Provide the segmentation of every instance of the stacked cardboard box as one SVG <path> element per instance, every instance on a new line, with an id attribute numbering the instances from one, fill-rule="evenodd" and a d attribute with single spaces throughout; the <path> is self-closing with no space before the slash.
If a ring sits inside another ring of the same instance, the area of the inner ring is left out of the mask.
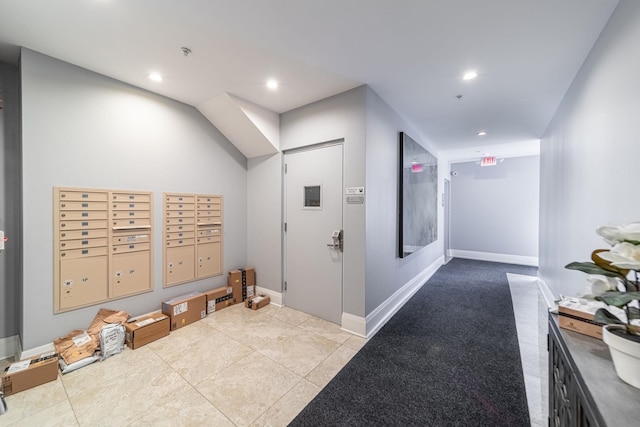
<path id="1" fill-rule="evenodd" d="M 255 295 L 255 287 L 256 283 L 255 276 L 255 270 L 251 266 L 239 269 L 231 270 L 228 275 L 228 286 L 233 287 L 234 303 L 243 303 L 246 299 Z"/>
<path id="2" fill-rule="evenodd" d="M 558 302 L 558 319 L 560 327 L 566 329 L 596 338 L 602 339 L 602 323 L 598 323 L 594 321 L 594 317 L 595 313 L 598 309 L 607 307 L 605 303 L 577 298 L 568 298 Z"/>
<path id="3" fill-rule="evenodd" d="M 205 292 L 207 304 L 207 314 L 211 314 L 224 308 L 234 304 L 233 288 L 229 286 L 222 287 Z"/>

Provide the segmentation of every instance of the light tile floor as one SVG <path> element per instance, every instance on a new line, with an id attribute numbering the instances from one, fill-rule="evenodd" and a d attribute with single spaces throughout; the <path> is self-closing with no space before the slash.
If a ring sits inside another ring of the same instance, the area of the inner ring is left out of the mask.
<path id="1" fill-rule="evenodd" d="M 511 291 L 524 376 L 531 423 L 532 427 L 548 426 L 548 368 L 547 333 L 548 329 L 547 320 L 548 306 L 538 286 L 536 277 L 511 274 L 507 274 Z"/>
<path id="2" fill-rule="evenodd" d="M 235 304 L 194 324 L 173 332 L 167 337 L 135 350 L 125 349 L 122 353 L 67 374 L 58 376 L 57 380 L 6 398 L 8 410 L 0 419 L 0 426 L 203 426 L 286 426 L 357 352 L 367 342 L 363 338 L 344 332 L 336 325 L 289 308 L 270 305 L 256 311 Z M 8 361 L 0 361 L 3 370 Z"/>
<path id="3" fill-rule="evenodd" d="M 197 323 L 173 332 L 169 336 L 134 351 L 127 348 L 120 354 L 60 377 L 56 381 L 7 397 L 8 412 L 0 417 L 1 426 L 223 426 L 286 426 L 357 352 L 367 342 L 363 338 L 341 331 L 338 326 L 289 308 L 271 305 L 255 311 L 236 305 L 225 309 Z M 520 346 L 532 427 L 547 426 L 546 306 L 533 277 L 509 275 Z M 0 361 L 1 370 L 11 361 Z"/>

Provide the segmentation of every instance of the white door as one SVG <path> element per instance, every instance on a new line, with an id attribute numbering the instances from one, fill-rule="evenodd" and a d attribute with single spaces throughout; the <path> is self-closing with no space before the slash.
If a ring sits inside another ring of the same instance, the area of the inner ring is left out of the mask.
<path id="1" fill-rule="evenodd" d="M 342 203 L 343 199 L 342 168 L 342 144 L 334 144 L 285 154 L 285 305 L 337 324 L 341 324 L 342 308 Z"/>

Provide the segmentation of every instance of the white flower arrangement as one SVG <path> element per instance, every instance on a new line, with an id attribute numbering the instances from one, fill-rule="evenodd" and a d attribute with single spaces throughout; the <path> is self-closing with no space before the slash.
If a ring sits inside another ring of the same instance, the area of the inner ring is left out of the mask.
<path id="1" fill-rule="evenodd" d="M 564 267 L 585 272 L 590 285 L 582 296 L 584 298 L 591 298 L 602 301 L 608 305 L 624 310 L 623 314 L 619 310 L 602 308 L 597 311 L 594 317 L 595 322 L 610 324 L 620 324 L 625 325 L 628 333 L 640 335 L 640 310 L 638 304 L 640 297 L 640 283 L 639 279 L 640 265 L 640 221 L 624 225 L 599 227 L 595 232 L 613 247 L 609 250 L 601 249 L 593 251 L 591 256 L 592 262 L 573 262 Z"/>

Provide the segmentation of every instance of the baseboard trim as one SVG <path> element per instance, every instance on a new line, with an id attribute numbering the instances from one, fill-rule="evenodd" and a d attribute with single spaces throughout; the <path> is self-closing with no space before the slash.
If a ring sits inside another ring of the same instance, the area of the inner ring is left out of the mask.
<path id="1" fill-rule="evenodd" d="M 257 286 L 256 287 L 256 293 L 268 295 L 270 298 L 270 303 L 279 307 L 283 307 L 283 294 L 279 292 L 270 289 Z"/>
<path id="2" fill-rule="evenodd" d="M 368 315 L 366 317 L 366 338 L 372 338 L 388 321 L 424 284 L 437 270 L 441 266 L 444 264 L 444 256 L 441 256 L 434 262 L 413 278 L 403 286 Z"/>
<path id="3" fill-rule="evenodd" d="M 486 261 L 532 266 L 538 267 L 539 261 L 538 257 L 524 256 L 505 254 L 459 250 L 451 250 L 450 252 L 453 257 Z"/>
<path id="4" fill-rule="evenodd" d="M 0 339 L 0 359 L 6 359 L 10 357 L 16 357 L 19 352 L 19 339 L 18 335 L 8 337 Z"/>
<path id="5" fill-rule="evenodd" d="M 537 283 L 540 290 L 543 296 L 548 307 L 551 309 L 555 308 L 557 305 L 556 301 L 557 299 L 545 281 L 538 275 L 537 279 Z"/>
<path id="6" fill-rule="evenodd" d="M 347 313 L 343 313 L 341 319 L 341 330 L 345 331 L 358 336 L 365 338 L 367 338 L 366 333 L 366 319 L 363 317 L 354 315 Z"/>
<path id="7" fill-rule="evenodd" d="M 31 349 L 26 350 L 21 352 L 20 359 L 28 358 L 41 355 L 47 353 L 55 352 L 55 347 L 52 341 L 52 343 L 47 344 Z"/>

